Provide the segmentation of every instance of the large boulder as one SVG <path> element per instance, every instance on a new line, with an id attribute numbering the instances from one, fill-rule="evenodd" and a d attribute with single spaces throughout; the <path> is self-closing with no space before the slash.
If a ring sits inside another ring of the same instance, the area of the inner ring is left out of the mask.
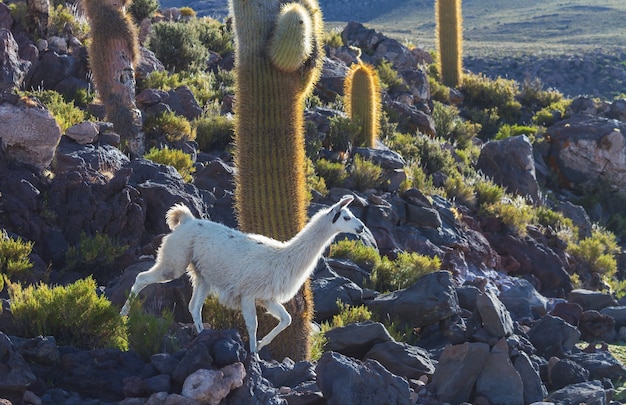
<path id="1" fill-rule="evenodd" d="M 61 129 L 50 111 L 34 100 L 27 102 L 18 100 L 16 96 L 7 95 L 0 98 L 0 147 L 5 150 L 6 159 L 33 166 L 39 170 L 46 169 L 52 161 L 57 146 L 61 138 Z"/>
<path id="2" fill-rule="evenodd" d="M 536 179 L 532 145 L 526 135 L 521 135 L 505 139 L 488 142 L 483 146 L 477 163 L 477 169 L 481 170 L 486 176 L 492 178 L 494 182 L 506 188 L 509 192 L 529 198 L 534 202 L 539 202 L 540 198 L 539 191 L 539 187 Z M 502 164 L 502 158 L 506 155 L 506 164 Z"/>
<path id="3" fill-rule="evenodd" d="M 577 191 L 585 191 L 594 188 L 600 181 L 620 189 L 626 188 L 626 123 L 614 120 L 588 115 L 576 115 L 568 119 L 559 122 L 549 128 L 546 135 L 551 141 L 549 160 L 558 174 L 561 185 Z"/>

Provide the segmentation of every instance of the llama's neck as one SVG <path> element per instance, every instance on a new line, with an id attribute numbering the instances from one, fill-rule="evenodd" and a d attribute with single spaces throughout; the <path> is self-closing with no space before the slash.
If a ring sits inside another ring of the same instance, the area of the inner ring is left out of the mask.
<path id="1" fill-rule="evenodd" d="M 284 245 L 281 253 L 288 257 L 293 266 L 289 270 L 293 271 L 296 278 L 303 277 L 307 277 L 311 274 L 303 274 L 309 273 L 313 270 L 318 259 L 337 233 L 329 225 L 323 218 L 314 218 L 302 231 Z"/>

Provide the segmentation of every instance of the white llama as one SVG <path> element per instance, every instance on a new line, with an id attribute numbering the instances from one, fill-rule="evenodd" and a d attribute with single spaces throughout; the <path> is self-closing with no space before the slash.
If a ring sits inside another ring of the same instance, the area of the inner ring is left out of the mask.
<path id="1" fill-rule="evenodd" d="M 282 304 L 294 297 L 296 293 L 313 271 L 320 256 L 336 235 L 341 232 L 359 234 L 364 230 L 364 224 L 350 212 L 347 207 L 354 197 L 346 194 L 338 203 L 315 214 L 304 228 L 288 242 L 282 242 L 260 235 L 243 233 L 215 222 L 195 218 L 187 207 L 181 204 L 174 205 L 167 213 L 165 221 L 173 232 L 165 237 L 159 249 L 155 265 L 150 269 L 138 275 L 129 296 L 136 296 L 145 286 L 159 282 L 166 282 L 177 278 L 186 272 L 191 278 L 193 289 L 189 309 L 198 333 L 203 330 L 201 310 L 206 297 L 211 293 L 216 295 L 221 303 L 228 307 L 241 310 L 250 339 L 250 351 L 254 354 L 267 345 L 291 323 L 291 317 Z M 279 321 L 278 325 L 257 343 L 256 337 L 257 323 L 255 304 L 262 306 Z M 120 314 L 128 315 L 129 303 L 127 300 Z"/>

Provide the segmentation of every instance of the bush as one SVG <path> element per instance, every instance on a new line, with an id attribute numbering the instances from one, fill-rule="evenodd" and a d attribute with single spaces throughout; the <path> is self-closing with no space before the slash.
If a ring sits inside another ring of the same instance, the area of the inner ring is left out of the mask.
<path id="1" fill-rule="evenodd" d="M 84 111 L 75 106 L 73 102 L 67 102 L 60 93 L 52 90 L 40 90 L 21 93 L 24 97 L 35 97 L 49 110 L 59 125 L 63 133 L 70 127 L 74 125 L 88 120 L 88 114 Z"/>
<path id="2" fill-rule="evenodd" d="M 51 36 L 55 35 L 63 37 L 68 31 L 81 42 L 83 42 L 89 37 L 90 28 L 87 19 L 77 11 L 76 6 L 66 6 L 64 1 L 64 5 L 58 5 L 54 7 L 50 7 L 49 21 L 48 26 L 48 35 Z"/>
<path id="3" fill-rule="evenodd" d="M 184 117 L 176 114 L 174 112 L 168 111 L 148 118 L 144 124 L 144 129 L 153 139 L 163 135 L 167 141 L 171 143 L 186 142 L 195 139 L 195 133 L 192 129 L 191 123 Z"/>
<path id="4" fill-rule="evenodd" d="M 145 361 L 148 361 L 153 354 L 171 351 L 176 351 L 178 348 L 174 338 L 168 333 L 174 321 L 173 311 L 163 310 L 161 317 L 159 317 L 143 312 L 143 304 L 137 297 L 130 297 L 130 310 L 126 322 L 129 349 L 136 351 Z"/>
<path id="5" fill-rule="evenodd" d="M 514 197 L 506 197 L 492 204 L 485 204 L 481 206 L 482 213 L 488 215 L 498 218 L 513 232 L 519 235 L 526 235 L 526 228 L 535 218 L 533 207 L 527 203 L 523 197 L 518 196 Z"/>
<path id="6" fill-rule="evenodd" d="M 372 288 L 378 291 L 393 291 L 405 288 L 415 283 L 418 279 L 427 274 L 440 270 L 441 266 L 441 261 L 437 256 L 431 257 L 412 252 L 400 252 L 395 260 L 391 260 L 385 257 L 383 257 L 378 266 L 373 269 L 371 280 Z"/>
<path id="7" fill-rule="evenodd" d="M 353 159 L 351 168 L 349 172 L 350 177 L 354 183 L 357 190 L 362 191 L 378 187 L 382 184 L 383 178 L 382 180 L 383 169 L 374 163 L 364 158 L 359 155 L 355 155 Z"/>
<path id="8" fill-rule="evenodd" d="M 371 270 L 380 264 L 381 258 L 376 248 L 365 245 L 359 241 L 344 239 L 330 245 L 328 257 L 349 259 L 364 269 Z"/>
<path id="9" fill-rule="evenodd" d="M 306 157 L 305 169 L 305 173 L 307 188 L 307 201 L 310 201 L 313 197 L 310 190 L 314 190 L 321 195 L 324 196 L 328 194 L 328 190 L 324 178 L 316 174 L 315 167 L 313 163 L 310 158 Z"/>
<path id="10" fill-rule="evenodd" d="M 350 149 L 350 148 L 360 131 L 359 126 L 347 117 L 337 116 L 329 118 L 329 131 L 323 142 L 324 147 L 337 152 L 344 152 Z"/>
<path id="11" fill-rule="evenodd" d="M 403 91 L 408 91 L 409 89 L 407 85 L 404 80 L 393 67 L 393 63 L 385 59 L 381 59 L 381 60 L 376 68 L 383 88 L 386 88 L 390 91 L 402 92 Z"/>
<path id="12" fill-rule="evenodd" d="M 478 205 L 485 206 L 492 205 L 500 202 L 504 198 L 506 194 L 506 190 L 501 186 L 492 182 L 491 180 L 480 179 L 475 183 L 475 187 Z"/>
<path id="13" fill-rule="evenodd" d="M 594 229 L 590 237 L 581 240 L 577 243 L 568 244 L 567 251 L 578 260 L 579 273 L 586 271 L 598 273 L 609 278 L 615 274 L 617 270 L 617 262 L 615 255 L 619 253 L 620 249 L 614 234 L 602 229 Z"/>
<path id="14" fill-rule="evenodd" d="M 334 30 L 326 31 L 324 33 L 323 40 L 324 44 L 332 48 L 339 48 L 339 47 L 343 46 L 343 40 L 341 36 L 341 32 L 336 29 L 332 29 Z"/>
<path id="15" fill-rule="evenodd" d="M 540 110 L 534 115 L 532 119 L 535 124 L 545 126 L 543 127 L 548 127 L 554 124 L 558 117 L 565 118 L 567 109 L 571 103 L 571 100 L 560 100 L 549 105 L 545 107 Z"/>
<path id="16" fill-rule="evenodd" d="M 206 152 L 212 149 L 224 150 L 227 146 L 231 144 L 234 136 L 234 124 L 232 119 L 227 116 L 215 114 L 205 114 L 190 123 L 196 135 L 196 140 L 200 149 Z"/>
<path id="17" fill-rule="evenodd" d="M 10 238 L 5 230 L 0 230 L 0 291 L 3 291 L 5 277 L 9 280 L 14 281 L 24 279 L 27 272 L 32 269 L 32 264 L 29 257 L 32 251 L 33 246 L 33 242 L 25 241 L 18 239 Z"/>
<path id="18" fill-rule="evenodd" d="M 466 179 L 459 174 L 447 177 L 444 183 L 444 186 L 446 193 L 448 199 L 452 199 L 459 203 L 469 207 L 474 207 L 476 203 L 475 189 L 472 184 L 468 183 Z"/>
<path id="19" fill-rule="evenodd" d="M 194 25 L 183 22 L 172 22 L 162 21 L 153 25 L 151 34 L 149 40 L 149 49 L 153 51 L 155 55 L 165 66 L 169 70 L 175 72 L 190 71 L 195 72 L 205 70 L 209 54 L 206 48 L 199 39 L 199 33 L 194 29 Z"/>
<path id="20" fill-rule="evenodd" d="M 59 346 L 69 345 L 84 349 L 90 349 L 106 347 L 115 347 L 126 351 L 128 347 L 123 319 L 118 314 L 119 309 L 115 307 L 103 296 L 97 296 L 96 291 L 96 282 L 90 277 L 66 286 L 49 287 L 44 284 L 24 288 L 18 284 L 10 284 L 9 293 L 11 302 L 10 307 L 17 327 L 22 337 L 49 336 L 54 336 Z"/>
<path id="21" fill-rule="evenodd" d="M 222 56 L 224 56 L 234 51 L 234 46 L 233 33 L 228 29 L 226 25 L 213 18 L 205 17 L 204 18 L 192 19 L 190 23 L 193 29 L 197 31 L 200 42 L 209 50 L 217 53 Z"/>
<path id="22" fill-rule="evenodd" d="M 129 245 L 124 245 L 112 239 L 106 234 L 97 233 L 92 236 L 88 236 L 85 232 L 81 232 L 79 244 L 69 247 L 66 254 L 66 270 L 71 271 L 88 272 L 92 274 L 102 275 L 109 271 L 111 264 L 128 250 Z"/>
<path id="23" fill-rule="evenodd" d="M 533 142 L 537 133 L 537 128 L 528 126 L 519 125 L 513 124 L 515 125 L 504 124 L 500 128 L 496 134 L 495 137 L 496 140 L 500 140 L 521 135 L 525 135 Z"/>
<path id="24" fill-rule="evenodd" d="M 128 9 L 129 12 L 138 26 L 144 19 L 153 16 L 154 12 L 158 10 L 159 6 L 158 0 L 133 0 Z"/>
<path id="25" fill-rule="evenodd" d="M 341 187 L 344 183 L 348 176 L 346 168 L 344 164 L 340 162 L 332 162 L 326 159 L 320 158 L 315 163 L 315 169 L 319 176 L 323 178 L 327 187 L 333 188 L 334 187 Z"/>
<path id="26" fill-rule="evenodd" d="M 202 318 L 204 322 L 209 324 L 212 329 L 236 329 L 241 332 L 246 331 L 245 335 L 247 336 L 247 331 L 244 319 L 240 311 L 225 307 L 219 301 L 217 297 L 211 295 L 205 300 L 202 311 Z M 241 335 L 244 336 L 243 332 Z"/>
<path id="27" fill-rule="evenodd" d="M 171 166 L 175 168 L 181 176 L 185 182 L 190 182 L 194 179 L 191 175 L 195 170 L 191 156 L 178 149 L 170 149 L 166 147 L 161 149 L 151 148 L 143 157 L 154 162 Z"/>

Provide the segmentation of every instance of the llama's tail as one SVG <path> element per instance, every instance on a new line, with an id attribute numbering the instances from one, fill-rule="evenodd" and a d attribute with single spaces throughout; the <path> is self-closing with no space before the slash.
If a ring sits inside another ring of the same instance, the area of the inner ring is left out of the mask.
<path id="1" fill-rule="evenodd" d="M 169 209 L 166 214 L 166 222 L 170 229 L 173 230 L 179 225 L 194 217 L 188 207 L 182 204 L 176 204 Z"/>

